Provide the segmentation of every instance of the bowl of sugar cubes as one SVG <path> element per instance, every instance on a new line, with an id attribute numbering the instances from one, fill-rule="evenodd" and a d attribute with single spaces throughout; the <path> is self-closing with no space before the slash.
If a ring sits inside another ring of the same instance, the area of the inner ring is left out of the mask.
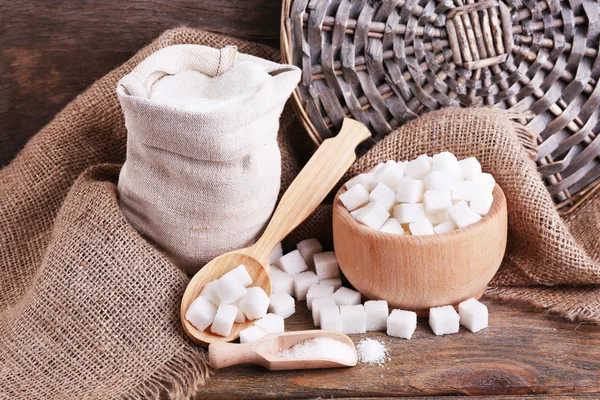
<path id="1" fill-rule="evenodd" d="M 449 304 L 455 305 L 467 299 L 480 297 L 500 266 L 505 251 L 507 238 L 507 205 L 504 193 L 491 174 L 483 172 L 480 164 L 474 156 L 459 160 L 452 153 L 443 152 L 432 156 L 422 155 L 410 161 L 391 160 L 379 164 L 370 171 L 353 177 L 336 194 L 333 207 L 333 229 L 334 247 L 341 270 L 352 285 L 367 298 L 388 300 L 390 307 L 426 313 L 428 309 Z"/>

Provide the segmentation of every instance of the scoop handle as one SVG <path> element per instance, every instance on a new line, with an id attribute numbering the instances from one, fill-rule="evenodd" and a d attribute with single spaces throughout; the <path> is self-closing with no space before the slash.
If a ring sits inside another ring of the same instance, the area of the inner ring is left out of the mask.
<path id="1" fill-rule="evenodd" d="M 259 360 L 257 355 L 253 348 L 248 344 L 236 344 L 224 342 L 212 342 L 208 348 L 208 355 L 210 366 L 215 369 L 219 369 L 240 364 L 256 364 Z"/>
<path id="2" fill-rule="evenodd" d="M 262 258 L 268 257 L 274 246 L 284 238 L 310 215 L 323 200 L 356 159 L 355 148 L 362 142 L 371 136 L 369 130 L 358 121 L 346 118 L 343 122 L 342 129 L 337 136 L 325 140 L 320 146 L 292 183 L 281 199 L 263 235 L 253 247 Z"/>

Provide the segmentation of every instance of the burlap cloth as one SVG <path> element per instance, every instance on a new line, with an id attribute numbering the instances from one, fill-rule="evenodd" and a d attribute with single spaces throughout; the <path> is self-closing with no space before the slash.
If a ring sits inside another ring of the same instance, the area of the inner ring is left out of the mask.
<path id="1" fill-rule="evenodd" d="M 179 300 L 189 278 L 129 227 L 118 207 L 115 186 L 120 166 L 125 157 L 126 131 L 115 91 L 117 81 L 152 52 L 171 44 L 195 43 L 218 47 L 233 44 L 242 52 L 274 60 L 278 59 L 278 52 L 268 47 L 190 29 L 177 29 L 166 33 L 80 95 L 30 141 L 11 164 L 0 171 L 0 399 L 44 399 L 186 397 L 200 388 L 208 374 L 204 353 L 184 337 L 178 318 Z M 528 301 L 536 306 L 547 308 L 573 320 L 600 321 L 600 190 L 563 220 L 555 213 L 551 199 L 518 139 L 512 122 L 503 112 L 488 110 L 434 112 L 411 123 L 378 144 L 354 165 L 348 175 L 365 170 L 380 160 L 410 158 L 424 152 L 453 151 L 460 157 L 471 154 L 481 159 L 484 169 L 493 173 L 508 198 L 510 235 L 506 259 L 489 292 L 490 296 Z M 289 107 L 285 109 L 280 126 L 280 144 L 282 151 L 282 191 L 290 183 L 307 155 L 296 151 L 306 146 L 306 136 Z M 287 239 L 290 244 L 312 235 L 331 245 L 331 208 L 323 205 Z"/>

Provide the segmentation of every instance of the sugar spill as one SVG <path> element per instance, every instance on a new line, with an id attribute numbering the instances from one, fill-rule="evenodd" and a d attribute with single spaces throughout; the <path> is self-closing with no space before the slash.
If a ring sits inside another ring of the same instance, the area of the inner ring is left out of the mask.
<path id="1" fill-rule="evenodd" d="M 373 339 L 362 339 L 357 346 L 358 358 L 360 362 L 367 363 L 371 365 L 377 365 L 381 366 L 385 363 L 388 351 L 383 342 Z"/>
<path id="2" fill-rule="evenodd" d="M 340 362 L 352 364 L 355 360 L 355 352 L 352 347 L 339 341 L 324 337 L 320 337 L 300 342 L 289 348 L 280 350 L 277 356 L 286 359 L 301 359 L 324 358 L 333 359 Z"/>

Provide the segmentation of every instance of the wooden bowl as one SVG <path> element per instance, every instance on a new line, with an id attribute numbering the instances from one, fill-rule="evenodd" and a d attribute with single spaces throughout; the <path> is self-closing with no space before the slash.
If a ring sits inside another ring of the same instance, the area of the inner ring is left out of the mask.
<path id="1" fill-rule="evenodd" d="M 388 300 L 389 307 L 415 311 L 424 316 L 431 307 L 456 304 L 472 297 L 479 298 L 498 269 L 504 256 L 507 238 L 507 207 L 505 195 L 497 184 L 493 190 L 494 201 L 489 213 L 476 223 L 449 233 L 423 236 L 395 235 L 377 231 L 359 223 L 350 214 L 338 198 L 346 189 L 340 189 L 336 195 L 333 207 L 333 236 L 336 255 L 341 269 L 351 284 L 367 298 Z"/>

